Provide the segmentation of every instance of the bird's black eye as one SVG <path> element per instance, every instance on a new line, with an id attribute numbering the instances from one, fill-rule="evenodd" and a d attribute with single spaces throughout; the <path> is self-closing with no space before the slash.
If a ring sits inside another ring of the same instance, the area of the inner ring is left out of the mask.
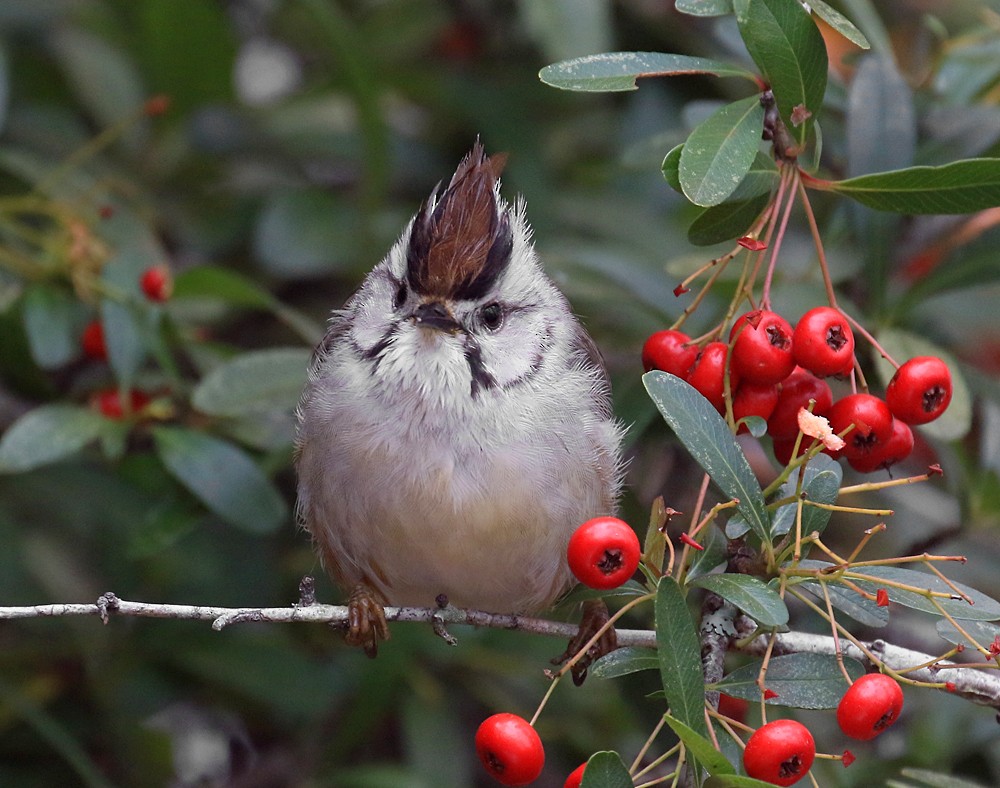
<path id="1" fill-rule="evenodd" d="M 503 311 L 499 303 L 492 302 L 483 307 L 480 311 L 480 317 L 484 326 L 490 330 L 495 330 L 500 327 L 503 317 Z"/>
<path id="2" fill-rule="evenodd" d="M 407 284 L 405 280 L 400 280 L 398 284 L 397 289 L 394 295 L 393 303 L 394 309 L 400 309 L 405 302 L 408 294 Z"/>

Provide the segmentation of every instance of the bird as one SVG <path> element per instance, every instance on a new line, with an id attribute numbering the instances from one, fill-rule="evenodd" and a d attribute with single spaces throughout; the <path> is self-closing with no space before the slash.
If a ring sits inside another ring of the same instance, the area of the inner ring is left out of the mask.
<path id="1" fill-rule="evenodd" d="M 622 485 L 622 425 L 613 414 L 609 375 L 593 340 L 573 313 L 568 300 L 544 272 L 535 248 L 523 198 L 509 204 L 499 193 L 505 154 L 488 156 L 478 137 L 447 182 L 436 185 L 383 259 L 370 272 L 343 307 L 332 312 L 325 337 L 315 349 L 296 413 L 297 520 L 309 532 L 323 566 L 349 595 L 346 640 L 372 655 L 389 635 L 384 606 L 449 604 L 496 613 L 535 614 L 550 607 L 574 582 L 566 560 L 566 544 L 577 526 L 591 517 L 614 514 Z"/>

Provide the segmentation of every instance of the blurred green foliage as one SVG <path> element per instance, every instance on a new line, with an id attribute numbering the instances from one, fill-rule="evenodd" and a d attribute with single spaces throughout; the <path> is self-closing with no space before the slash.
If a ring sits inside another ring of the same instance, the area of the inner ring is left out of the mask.
<path id="1" fill-rule="evenodd" d="M 612 371 L 619 414 L 629 423 L 632 464 L 625 514 L 638 527 L 658 494 L 680 511 L 693 503 L 700 474 L 668 437 L 640 383 L 638 352 L 645 335 L 672 322 L 686 303 L 672 294 L 675 283 L 715 253 L 687 243 L 691 213 L 658 172 L 664 155 L 723 101 L 743 96 L 731 82 L 691 77 L 645 83 L 636 94 L 572 96 L 542 85 L 536 72 L 553 60 L 620 48 L 739 58 L 732 24 L 680 15 L 666 3 L 589 0 L 381 0 L 5 0 L 0 6 L 0 426 L 8 452 L 0 452 L 0 604 L 92 601 L 109 589 L 132 600 L 238 606 L 291 604 L 301 575 L 320 572 L 306 537 L 292 526 L 291 409 L 323 322 L 388 248 L 420 201 L 480 135 L 489 151 L 509 151 L 504 191 L 524 196 L 543 260 L 599 341 Z M 215 634 L 204 623 L 43 619 L 0 623 L 0 785 L 224 785 L 463 786 L 482 782 L 470 745 L 475 726 L 492 709 L 529 714 L 547 687 L 540 671 L 564 644 L 507 632 L 455 631 L 461 645 L 451 649 L 423 627 L 397 625 L 377 661 L 367 661 L 324 627 L 237 625 Z M 972 557 L 959 580 L 996 596 L 1000 505 L 1000 326 L 994 318 L 999 282 L 997 216 L 903 218 L 875 213 L 832 196 L 818 205 L 831 266 L 845 299 L 868 326 L 906 343 L 916 335 L 954 354 L 974 398 L 972 432 L 923 433 L 914 467 L 939 459 L 948 471 L 942 482 L 882 497 L 897 513 L 879 548 L 894 555 L 928 548 Z M 840 177 L 1000 152 L 1000 19 L 986 5 L 968 0 L 942 4 L 845 0 L 837 6 L 855 19 L 875 48 L 834 51 L 824 115 L 822 167 Z M 992 715 L 957 699 L 926 693 L 908 699 L 907 717 L 848 769 L 822 771 L 822 785 L 873 785 L 911 764 L 1000 782 L 1000 748 Z M 657 684 L 642 675 L 559 690 L 538 723 L 549 754 L 542 784 L 553 785 L 597 748 L 635 754 L 662 710 L 645 697 Z M 823 298 L 807 233 L 802 226 L 787 235 L 774 301 L 791 320 Z M 153 402 L 122 421 L 98 417 L 89 402 L 94 392 L 111 387 L 149 391 Z M 166 262 L 175 274 L 175 296 L 162 305 L 146 301 L 138 288 L 141 271 Z M 83 326 L 96 318 L 105 327 L 108 360 L 86 359 L 79 350 Z M 895 612 L 888 639 L 933 650 L 921 625 Z M 863 524 L 835 518 L 826 535 L 852 544 Z M 167 112 L 143 102 L 161 93 L 170 98 Z M 809 718 L 820 741 L 831 720 Z M 333 600 L 339 593 L 321 578 L 320 598 Z M 709 326 L 718 299 L 695 317 Z"/>

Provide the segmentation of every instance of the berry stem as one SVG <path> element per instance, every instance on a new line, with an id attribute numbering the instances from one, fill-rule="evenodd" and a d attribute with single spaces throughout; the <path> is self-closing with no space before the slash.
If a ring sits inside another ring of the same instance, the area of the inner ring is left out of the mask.
<path id="1" fill-rule="evenodd" d="M 771 310 L 770 291 L 778 256 L 787 227 L 794 201 L 794 195 L 789 193 L 781 218 L 779 227 L 773 243 L 770 247 L 770 257 L 762 290 L 761 305 L 763 309 Z M 792 166 L 787 176 L 783 176 L 783 182 L 787 190 L 789 183 L 795 180 L 796 169 Z"/>
<path id="2" fill-rule="evenodd" d="M 810 230 L 817 252 L 819 265 L 823 279 L 828 301 L 831 307 L 839 309 L 821 237 L 813 210 L 806 190 L 803 183 L 803 177 L 810 177 L 797 168 L 796 173 L 796 184 Z"/>
<path id="3" fill-rule="evenodd" d="M 544 695 L 534 713 L 529 721 L 529 726 L 534 727 L 541 713 L 555 689 L 564 675 L 561 671 L 553 677 Z"/>

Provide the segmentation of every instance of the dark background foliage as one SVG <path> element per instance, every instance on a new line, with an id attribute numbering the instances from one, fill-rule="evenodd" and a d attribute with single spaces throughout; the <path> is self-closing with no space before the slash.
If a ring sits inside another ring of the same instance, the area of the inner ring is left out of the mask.
<path id="1" fill-rule="evenodd" d="M 681 511 L 693 501 L 700 475 L 671 440 L 640 385 L 639 347 L 647 334 L 672 322 L 685 304 L 671 293 L 677 281 L 715 253 L 687 243 L 690 212 L 659 175 L 662 156 L 721 100 L 744 96 L 746 85 L 696 78 L 645 82 L 637 93 L 581 96 L 547 88 L 536 78 L 539 67 L 572 56 L 612 50 L 653 50 L 746 59 L 729 24 L 679 15 L 668 2 L 231 0 L 4 0 L 0 13 L 0 431 L 39 405 L 75 405 L 67 422 L 97 442 L 0 479 L 0 604 L 93 600 L 107 589 L 133 600 L 249 606 L 291 604 L 301 575 L 320 572 L 305 535 L 294 529 L 290 415 L 310 347 L 326 318 L 386 251 L 410 214 L 480 135 L 488 150 L 509 152 L 503 191 L 524 197 L 543 261 L 598 339 L 613 374 L 618 412 L 629 424 L 632 461 L 624 513 L 640 533 L 656 494 Z M 477 722 L 496 709 L 530 715 L 547 685 L 540 671 L 564 644 L 516 633 L 460 630 L 454 649 L 420 626 L 398 625 L 376 662 L 350 651 L 325 626 L 238 626 L 214 634 L 204 623 L 43 619 L 0 624 L 0 785 L 463 786 L 482 781 L 470 745 Z M 996 216 L 910 219 L 877 214 L 830 199 L 816 201 L 832 266 L 845 297 L 871 329 L 906 343 L 915 335 L 953 353 L 975 399 L 938 430 L 923 431 L 913 469 L 938 459 L 948 471 L 944 480 L 880 498 L 897 512 L 879 552 L 966 552 L 973 560 L 955 578 L 996 595 L 1000 393 Z M 876 44 L 866 69 L 859 50 L 834 51 L 824 128 L 823 168 L 839 176 L 1000 152 L 1000 18 L 985 3 L 840 3 Z M 967 774 L 992 785 L 1000 781 L 1000 749 L 993 714 L 939 693 L 910 693 L 905 720 L 875 744 L 857 748 L 858 764 L 821 772 L 821 785 L 872 785 L 907 763 Z M 597 748 L 635 754 L 661 711 L 643 674 L 558 691 L 538 724 L 549 753 L 543 784 L 553 785 Z M 823 298 L 802 216 L 787 238 L 775 302 L 792 319 Z M 140 425 L 87 419 L 89 395 L 118 381 L 154 393 L 154 407 Z M 175 273 L 176 296 L 160 308 L 137 298 L 138 272 L 163 262 Z M 888 637 L 901 645 L 943 651 L 925 622 L 899 614 Z M 110 363 L 85 360 L 78 350 L 82 326 L 99 314 L 109 336 Z M 215 469 L 222 497 L 189 477 L 192 457 Z M 868 524 L 846 517 L 828 531 L 850 545 Z M 140 108 L 155 93 L 170 96 L 168 112 L 149 118 Z M 860 73 L 882 74 L 883 93 L 863 93 Z M 700 309 L 695 323 L 710 326 L 725 298 Z M 832 714 L 809 716 L 821 748 Z M 327 579 L 319 578 L 321 600 L 340 598 Z M 259 469 L 245 475 L 233 452 Z M 232 366 L 243 356 L 266 367 Z"/>

